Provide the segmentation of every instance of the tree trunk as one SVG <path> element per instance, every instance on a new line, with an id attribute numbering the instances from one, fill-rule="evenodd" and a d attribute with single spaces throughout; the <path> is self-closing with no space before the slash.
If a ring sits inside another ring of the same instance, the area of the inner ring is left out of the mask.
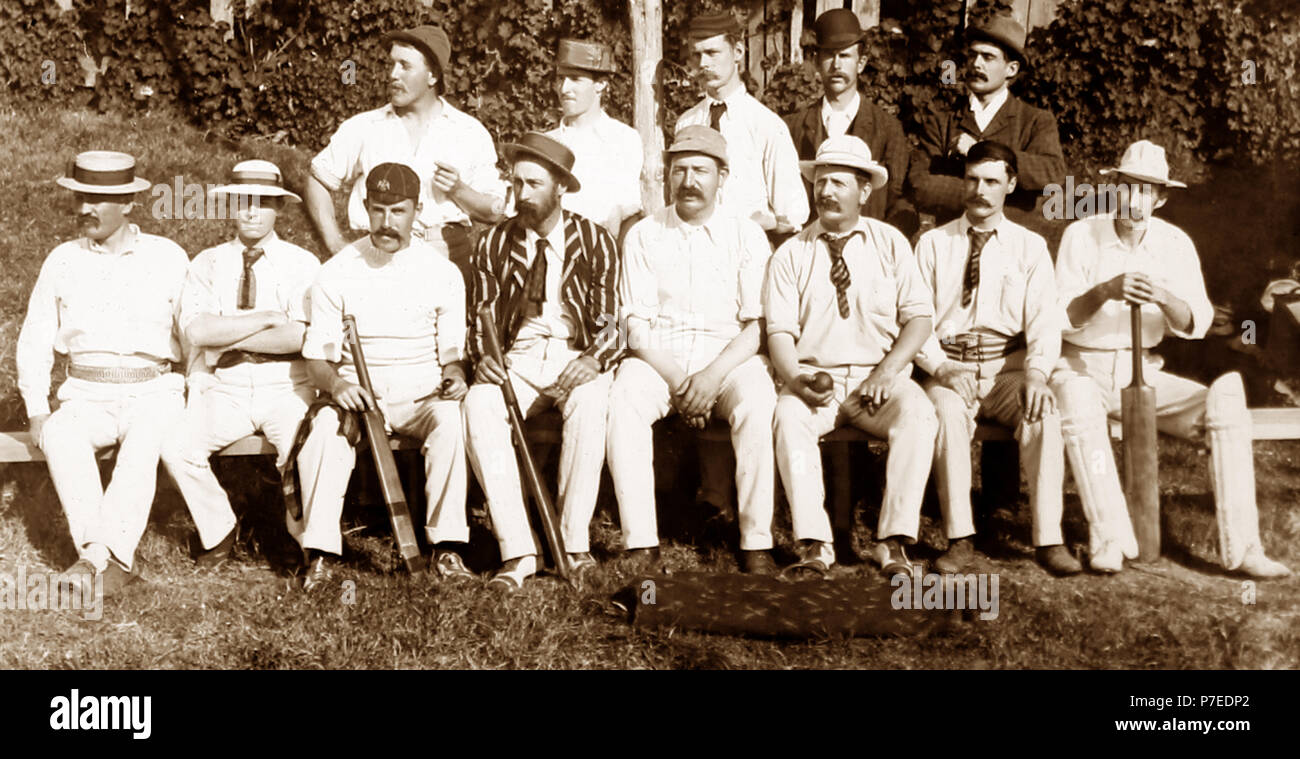
<path id="1" fill-rule="evenodd" d="M 634 125 L 642 140 L 644 161 L 641 183 L 642 208 L 648 216 L 664 206 L 663 189 L 664 169 L 663 165 L 662 94 L 661 80 L 663 11 L 662 0 L 629 0 L 630 23 L 633 49 L 634 101 Z"/>

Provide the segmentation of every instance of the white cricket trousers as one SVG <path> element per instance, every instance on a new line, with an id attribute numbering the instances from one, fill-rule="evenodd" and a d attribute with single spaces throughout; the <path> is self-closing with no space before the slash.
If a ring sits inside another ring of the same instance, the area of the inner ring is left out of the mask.
<path id="1" fill-rule="evenodd" d="M 421 451 L 425 461 L 425 490 L 428 512 L 426 519 L 426 539 L 431 543 L 468 541 L 469 533 L 466 509 L 467 481 L 462 418 L 459 401 L 435 399 L 386 401 L 386 397 L 410 396 L 399 384 L 386 382 L 385 372 L 371 368 L 371 379 L 379 398 L 378 402 L 390 431 L 422 441 Z M 290 531 L 304 550 L 312 549 L 339 555 L 343 549 L 340 522 L 347 485 L 356 462 L 356 451 L 339 432 L 339 414 L 334 407 L 324 407 L 313 418 L 310 431 L 297 459 L 304 512 L 301 523 L 289 523 Z M 395 371 L 408 373 L 409 367 L 398 367 Z M 433 387 L 440 381 L 434 376 Z"/>
<path id="2" fill-rule="evenodd" d="M 834 398 L 829 404 L 815 408 L 784 388 L 777 402 L 774 421 L 776 457 L 791 510 L 793 539 L 833 542 L 832 528 L 825 506 L 825 493 L 819 439 L 839 426 L 849 424 L 888 441 L 885 491 L 876 531 L 877 539 L 901 536 L 915 540 L 918 534 L 922 499 L 931 468 L 937 425 L 934 409 L 921 387 L 908 377 L 910 369 L 896 378 L 889 400 L 872 415 L 867 412 L 856 391 L 873 369 L 866 366 L 824 368 L 801 366 L 801 373 L 825 372 L 832 377 Z"/>
<path id="3" fill-rule="evenodd" d="M 982 362 L 968 362 L 964 365 L 975 370 L 978 398 L 976 406 L 967 406 L 959 394 L 931 379 L 926 382 L 926 391 L 935 408 L 939 426 L 935 452 L 939 498 L 947 537 L 951 539 L 967 537 L 975 533 L 971 502 L 971 447 L 978 417 L 986 418 L 1013 429 L 1029 486 L 1033 544 L 1038 547 L 1062 544 L 1064 456 L 1060 416 L 1056 413 L 1044 414 L 1039 421 L 1031 423 L 1022 418 L 1021 399 L 1025 381 L 1020 359 L 1014 356 Z"/>
<path id="4" fill-rule="evenodd" d="M 202 547 L 206 550 L 215 546 L 236 527 L 236 519 L 228 497 L 211 469 L 210 458 L 213 453 L 246 436 L 260 432 L 277 451 L 276 467 L 280 468 L 288 455 L 300 424 L 316 393 L 311 386 L 280 383 L 267 386 L 239 385 L 217 381 L 197 393 L 192 388 L 183 419 L 164 442 L 161 454 L 163 463 L 177 484 L 198 531 Z"/>
<path id="5" fill-rule="evenodd" d="M 47 420 L 38 444 L 46 458 L 52 480 L 67 518 L 70 532 L 79 555 L 89 544 L 102 544 L 123 567 L 131 569 L 136 548 L 146 528 L 155 492 L 160 449 L 169 428 L 180 420 L 184 404 L 184 378 L 178 373 L 172 373 L 141 383 L 98 383 L 69 378 L 58 390 L 60 406 Z M 96 455 L 99 450 L 118 444 L 117 458 L 108 488 L 102 488 Z"/>
<path id="6" fill-rule="evenodd" d="M 609 397 L 607 459 L 619 506 L 626 549 L 658 546 L 653 465 L 653 423 L 673 413 L 668 385 L 650 365 L 637 358 L 624 358 L 617 371 Z M 777 397 L 765 358 L 754 355 L 725 377 L 713 413 L 729 422 L 736 463 L 735 479 L 739 504 L 740 544 L 741 550 L 763 550 L 772 548 L 775 476 L 772 431 L 772 419 Z"/>
<path id="7" fill-rule="evenodd" d="M 1158 431 L 1187 439 L 1201 439 L 1207 430 L 1210 453 L 1210 477 L 1215 497 L 1221 561 L 1229 571 L 1239 567 L 1249 549 L 1261 546 L 1255 488 L 1251 419 L 1240 374 L 1231 371 L 1208 386 L 1162 371 L 1163 359 L 1147 353 L 1143 361 L 1143 381 L 1155 388 Z M 1089 351 L 1066 343 L 1053 381 L 1061 408 L 1065 446 L 1091 528 L 1090 548 L 1096 553 L 1105 541 L 1118 540 L 1127 558 L 1137 557 L 1137 544 L 1108 434 L 1107 416 L 1119 419 L 1122 409 L 1121 391 L 1132 381 L 1132 351 Z"/>
<path id="8" fill-rule="evenodd" d="M 566 552 L 577 553 L 589 551 L 589 526 L 596 506 L 601 473 L 605 460 L 606 417 L 612 372 L 603 373 L 559 399 L 542 392 L 551 386 L 571 361 L 583 355 L 569 346 L 567 340 L 540 338 L 514 345 L 508 355 L 510 379 L 524 419 L 556 405 L 563 418 L 557 505 L 561 513 L 561 530 Z M 471 387 L 463 405 L 468 456 L 483 490 L 503 561 L 538 553 L 525 506 L 522 479 L 501 387 L 481 382 Z"/>

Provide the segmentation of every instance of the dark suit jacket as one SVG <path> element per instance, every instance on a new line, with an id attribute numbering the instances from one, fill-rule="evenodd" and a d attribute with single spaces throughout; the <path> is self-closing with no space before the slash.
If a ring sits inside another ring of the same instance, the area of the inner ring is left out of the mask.
<path id="1" fill-rule="evenodd" d="M 904 182 L 907 173 L 911 149 L 898 119 L 860 93 L 860 109 L 846 132 L 867 142 L 873 159 L 886 167 L 889 177 L 887 187 L 872 192 L 863 215 L 897 225 L 913 227 L 902 231 L 910 236 L 916 227 L 909 219 L 915 215 L 911 203 L 903 197 Z M 821 117 L 822 97 L 792 113 L 783 116 L 801 160 L 813 160 L 817 149 L 827 136 Z M 810 196 L 811 221 L 817 215 L 811 184 L 804 180 Z"/>
<path id="2" fill-rule="evenodd" d="M 996 140 L 1015 150 L 1018 167 L 1017 190 L 1007 197 L 1006 208 L 1009 216 L 1019 223 L 1043 221 L 1037 212 L 1044 201 L 1042 191 L 1048 184 L 1064 184 L 1065 166 L 1055 119 L 1049 112 L 1026 104 L 1012 94 L 994 116 L 986 130 L 980 130 L 969 107 L 968 98 L 964 95 L 956 107 L 939 105 L 922 119 L 919 145 L 911 161 L 909 181 L 918 209 L 935 214 L 937 224 L 943 224 L 964 212 L 962 200 L 964 168 L 963 156 L 949 152 L 949 147 L 964 131 L 977 140 Z"/>

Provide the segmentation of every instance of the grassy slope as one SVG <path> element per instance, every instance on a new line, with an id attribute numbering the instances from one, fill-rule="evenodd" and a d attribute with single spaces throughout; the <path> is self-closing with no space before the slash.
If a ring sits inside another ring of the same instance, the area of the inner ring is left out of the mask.
<path id="1" fill-rule="evenodd" d="M 594 528 L 596 554 L 608 559 L 591 585 L 576 594 L 546 579 L 507 599 L 473 583 L 441 587 L 427 578 L 410 579 L 398 568 L 381 509 L 351 504 L 346 516 L 349 562 L 334 586 L 316 597 L 302 594 L 286 570 L 293 548 L 280 526 L 267 462 L 222 461 L 218 469 L 244 522 L 235 561 L 216 575 L 194 575 L 187 551 L 193 528 L 176 493 L 163 483 L 140 554 L 145 582 L 108 604 L 103 621 L 88 621 L 71 612 L 0 612 L 0 667 L 653 667 L 751 668 L 756 667 L 1300 667 L 1300 579 L 1260 584 L 1255 605 L 1242 604 L 1242 582 L 1217 570 L 1217 539 L 1202 447 L 1171 441 L 1162 450 L 1167 559 L 1151 569 L 1132 569 L 1119 576 L 1051 580 L 1033 564 L 1024 501 L 992 516 L 1001 538 L 973 570 L 1000 573 L 1001 615 L 996 621 L 970 623 L 929 639 L 870 639 L 785 642 L 637 630 L 608 598 L 633 577 L 630 568 L 613 554 L 618 535 L 604 509 Z M 0 429 L 23 426 L 13 378 L 13 344 L 39 264 L 52 245 L 74 233 L 64 194 L 51 183 L 76 150 L 110 147 L 132 151 L 149 180 L 217 182 L 239 157 L 268 157 L 278 162 L 294 186 L 300 186 L 308 157 L 285 147 L 256 142 L 235 149 L 159 113 L 131 120 L 51 111 L 0 114 L 0 159 L 12 169 L 0 192 L 0 242 L 6 274 L 0 288 Z M 75 557 L 43 464 L 0 466 L 0 572 L 63 567 Z M 1256 444 L 1262 534 L 1271 554 L 1300 569 L 1300 517 L 1292 500 L 1300 481 L 1300 442 Z M 153 220 L 140 213 L 142 228 L 174 238 L 193 254 L 226 236 L 221 222 Z M 671 568 L 735 571 L 734 558 L 718 548 L 697 549 L 668 530 L 666 553 Z M 476 508 L 474 568 L 489 571 L 496 551 Z M 290 211 L 279 226 L 282 236 L 315 248 L 302 212 Z M 920 557 L 931 558 L 942 543 L 932 502 L 924 518 Z M 1067 537 L 1076 547 L 1087 540 L 1075 495 L 1067 496 Z M 865 540 L 874 510 L 859 515 L 858 544 Z M 778 541 L 788 546 L 788 515 L 779 513 Z M 355 580 L 355 603 L 345 603 L 343 580 Z M 837 573 L 873 576 L 860 566 L 837 568 Z M 661 502 L 661 514 L 672 514 L 674 504 Z"/>

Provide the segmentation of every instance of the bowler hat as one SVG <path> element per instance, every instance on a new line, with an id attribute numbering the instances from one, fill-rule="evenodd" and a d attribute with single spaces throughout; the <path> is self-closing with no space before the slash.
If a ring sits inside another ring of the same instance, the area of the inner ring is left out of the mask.
<path id="1" fill-rule="evenodd" d="M 610 49 L 606 45 L 590 41 L 565 38 L 560 40 L 555 61 L 557 67 L 564 67 L 599 73 L 612 73 L 616 71 Z"/>
<path id="2" fill-rule="evenodd" d="M 873 160 L 869 146 L 861 139 L 852 135 L 842 135 L 829 138 L 819 146 L 814 160 L 799 161 L 802 175 L 811 182 L 814 178 L 817 166 L 831 166 L 844 167 L 867 174 L 873 189 L 880 189 L 888 183 L 888 173 L 885 167 Z"/>
<path id="3" fill-rule="evenodd" d="M 446 33 L 441 27 L 433 25 L 422 25 L 413 28 L 389 33 L 384 38 L 385 44 L 400 42 L 414 46 L 427 56 L 436 60 L 441 70 L 443 78 L 448 73 L 451 50 L 449 39 Z"/>
<path id="4" fill-rule="evenodd" d="M 247 160 L 236 164 L 232 170 L 230 183 L 213 189 L 212 194 L 219 194 L 282 197 L 286 197 L 294 201 L 301 202 L 301 198 L 296 194 L 284 188 L 282 175 L 276 164 L 265 160 Z"/>
<path id="5" fill-rule="evenodd" d="M 700 124 L 684 126 L 676 132 L 672 143 L 665 152 L 669 156 L 681 153 L 698 153 L 710 156 L 718 160 L 723 167 L 727 166 L 727 158 L 726 141 L 722 134 L 708 126 Z"/>
<path id="6" fill-rule="evenodd" d="M 967 42 L 979 40 L 991 42 L 1002 48 L 1009 56 L 1018 60 L 1024 65 L 1029 65 L 1025 55 L 1026 29 L 1009 14 L 997 14 L 966 30 Z"/>
<path id="7" fill-rule="evenodd" d="M 844 49 L 858 42 L 864 37 L 865 33 L 860 24 L 857 14 L 845 7 L 826 11 L 818 16 L 815 23 L 816 46 L 819 50 L 834 52 Z"/>
<path id="8" fill-rule="evenodd" d="M 67 176 L 56 179 L 58 186 L 75 191 L 108 195 L 130 195 L 151 187 L 148 180 L 134 175 L 135 158 L 127 153 L 112 151 L 86 151 L 77 155 L 69 167 Z"/>
<path id="9" fill-rule="evenodd" d="M 555 139 L 539 132 L 532 131 L 522 135 L 516 143 L 504 145 L 502 149 L 511 162 L 526 158 L 538 159 L 550 168 L 559 172 L 568 186 L 569 191 L 576 192 L 581 189 L 580 181 L 572 173 L 575 157 L 570 149 Z"/>

